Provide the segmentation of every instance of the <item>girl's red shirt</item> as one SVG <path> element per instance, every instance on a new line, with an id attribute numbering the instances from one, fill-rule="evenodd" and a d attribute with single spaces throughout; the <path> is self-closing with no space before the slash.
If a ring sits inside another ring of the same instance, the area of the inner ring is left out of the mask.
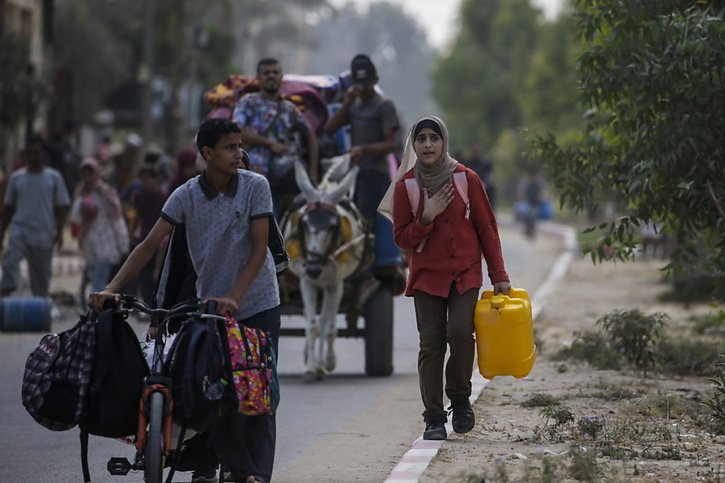
<path id="1" fill-rule="evenodd" d="M 427 226 L 421 225 L 420 218 L 424 209 L 423 192 L 416 214 L 412 213 L 405 184 L 406 179 L 415 178 L 414 168 L 410 170 L 395 184 L 393 217 L 395 244 L 409 253 L 409 276 L 405 294 L 411 297 L 416 290 L 436 296 L 447 297 L 450 291 L 451 283 L 455 282 L 459 294 L 482 286 L 482 271 L 481 254 L 485 259 L 491 283 L 510 281 L 505 269 L 497 226 L 494 214 L 481 181 L 476 173 L 459 163 L 454 172 L 465 172 L 468 183 L 468 194 L 470 205 L 470 217 L 465 219 L 466 205 L 454 185 L 454 197 L 448 207 Z M 417 252 L 418 244 L 428 238 L 421 252 Z"/>

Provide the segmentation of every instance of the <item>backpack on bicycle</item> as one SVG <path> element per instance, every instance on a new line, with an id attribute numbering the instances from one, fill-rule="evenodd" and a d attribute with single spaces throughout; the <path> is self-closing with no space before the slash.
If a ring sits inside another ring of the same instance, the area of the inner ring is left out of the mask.
<path id="1" fill-rule="evenodd" d="M 194 318 L 183 325 L 173 343 L 166 362 L 169 376 L 173 379 L 172 392 L 174 403 L 174 419 L 176 423 L 185 428 L 201 432 L 209 429 L 217 414 L 228 382 L 225 377 L 225 353 L 223 349 L 218 326 L 213 320 Z"/>
<path id="2" fill-rule="evenodd" d="M 138 338 L 132 328 L 125 319 L 125 315 L 111 310 L 105 310 L 97 316 L 95 359 L 92 378 L 88 393 L 88 401 L 84 416 L 80 422 L 81 429 L 91 434 L 105 437 L 116 438 L 136 434 L 138 421 L 138 405 L 142 391 L 144 378 L 148 373 L 149 369 L 142 353 Z"/>
<path id="3" fill-rule="evenodd" d="M 59 334 L 50 334 L 43 337 L 38 346 L 27 358 L 22 384 L 22 403 L 26 410 L 38 423 L 51 430 L 58 431 L 71 429 L 79 422 L 86 408 L 86 396 L 92 375 L 96 325 L 89 310 L 87 315 L 82 315 L 79 321 L 74 327 Z"/>

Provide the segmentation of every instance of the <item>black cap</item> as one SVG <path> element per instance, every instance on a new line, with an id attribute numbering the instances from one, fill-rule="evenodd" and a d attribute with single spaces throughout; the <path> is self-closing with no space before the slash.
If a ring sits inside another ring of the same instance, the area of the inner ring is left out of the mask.
<path id="1" fill-rule="evenodd" d="M 375 66 L 367 55 L 359 54 L 352 59 L 351 66 L 351 74 L 352 82 L 355 83 L 367 85 L 371 85 L 375 83 L 375 79 L 377 75 Z"/>

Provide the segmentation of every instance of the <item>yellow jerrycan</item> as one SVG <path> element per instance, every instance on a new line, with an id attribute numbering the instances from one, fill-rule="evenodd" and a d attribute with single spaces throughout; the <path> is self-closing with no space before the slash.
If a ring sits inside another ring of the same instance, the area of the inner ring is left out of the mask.
<path id="1" fill-rule="evenodd" d="M 478 358 L 479 371 L 483 377 L 490 379 L 494 377 L 507 375 L 522 378 L 528 375 L 534 364 L 536 356 L 536 349 L 533 330 L 533 321 L 531 304 L 526 289 L 512 288 L 507 296 L 501 294 L 494 296 L 492 290 L 484 291 L 475 308 L 474 321 Z"/>

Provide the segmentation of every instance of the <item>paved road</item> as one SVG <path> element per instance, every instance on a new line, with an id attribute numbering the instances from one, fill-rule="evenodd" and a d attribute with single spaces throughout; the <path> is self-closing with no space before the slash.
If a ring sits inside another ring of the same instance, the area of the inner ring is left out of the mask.
<path id="1" fill-rule="evenodd" d="M 304 385 L 300 377 L 304 370 L 302 359 L 303 338 L 286 337 L 281 340 L 280 366 L 282 397 L 278 418 L 278 445 L 275 481 L 284 482 L 327 481 L 383 481 L 422 429 L 416 372 L 417 341 L 412 300 L 399 296 L 395 300 L 395 374 L 386 378 L 368 378 L 364 376 L 364 345 L 362 339 L 337 339 L 338 369 L 321 383 Z M 34 422 L 20 404 L 20 384 L 25 359 L 40 339 L 40 334 L 0 334 L 0 353 L 4 354 L 0 374 L 0 426 L 3 436 L 0 446 L 0 482 L 64 483 L 81 481 L 78 431 L 50 432 Z M 542 237 L 534 244 L 522 239 L 517 230 L 502 227 L 504 253 L 513 284 L 533 291 L 544 278 L 560 249 L 558 241 Z M 126 477 L 110 477 L 104 466 L 110 456 L 132 456 L 133 448 L 117 441 L 91 437 L 89 457 L 94 482 L 141 482 L 141 474 L 131 474 Z M 78 275 L 68 273 L 54 281 L 54 287 L 75 291 Z M 54 322 L 53 331 L 59 331 L 72 326 L 72 311 Z M 284 325 L 300 325 L 302 320 L 295 317 L 284 317 Z M 180 474 L 174 481 L 189 481 L 189 474 Z"/>

